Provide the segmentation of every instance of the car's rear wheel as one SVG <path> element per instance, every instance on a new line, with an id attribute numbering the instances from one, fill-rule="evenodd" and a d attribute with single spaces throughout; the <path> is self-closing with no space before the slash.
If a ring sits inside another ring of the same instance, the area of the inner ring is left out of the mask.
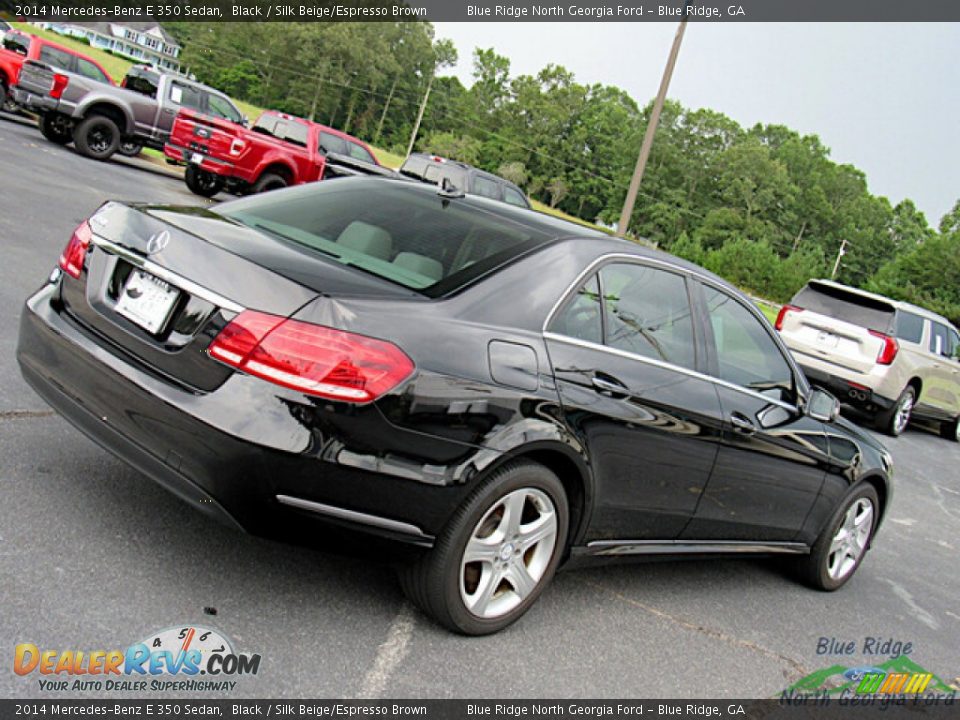
<path id="1" fill-rule="evenodd" d="M 143 149 L 143 144 L 132 140 L 128 140 L 121 142 L 118 148 L 118 152 L 125 157 L 135 157 L 139 155 Z"/>
<path id="2" fill-rule="evenodd" d="M 38 124 L 40 130 L 43 136 L 50 142 L 61 145 L 65 145 L 69 143 L 73 140 L 71 124 L 66 116 L 58 113 L 46 113 L 40 116 Z"/>
<path id="3" fill-rule="evenodd" d="M 879 429 L 888 434 L 895 437 L 900 435 L 907 429 L 916 400 L 916 392 L 913 386 L 907 386 L 903 391 L 894 405 L 888 410 L 877 415 L 877 425 Z"/>
<path id="4" fill-rule="evenodd" d="M 97 160 L 104 161 L 110 158 L 118 149 L 121 140 L 119 128 L 111 118 L 100 115 L 93 115 L 82 121 L 74 130 L 74 141 L 77 149 L 82 155 Z"/>
<path id="5" fill-rule="evenodd" d="M 940 426 L 940 433 L 943 438 L 952 440 L 956 442 L 960 442 L 960 416 L 952 421 L 943 423 Z"/>
<path id="6" fill-rule="evenodd" d="M 188 165 L 185 174 L 185 181 L 188 188 L 194 193 L 203 197 L 210 198 L 217 194 L 224 186 L 224 181 L 220 176 L 192 165 Z"/>
<path id="7" fill-rule="evenodd" d="M 265 173 L 252 185 L 251 193 L 258 193 L 285 188 L 288 184 L 285 178 L 272 173 Z"/>
<path id="8" fill-rule="evenodd" d="M 401 568 L 400 579 L 405 592 L 413 602 L 447 628 L 469 635 L 482 635 L 497 632 L 519 619 L 535 602 L 552 578 L 565 547 L 569 516 L 566 497 L 562 484 L 552 471 L 534 462 L 515 462 L 500 468 L 478 488 L 458 510 L 438 539 L 432 551 L 414 564 Z"/>
<path id="9" fill-rule="evenodd" d="M 3 110 L 7 112 L 15 112 L 17 108 L 15 103 L 10 98 L 10 94 L 8 89 L 5 84 L 0 83 L 0 110 Z"/>
<path id="10" fill-rule="evenodd" d="M 855 573 L 869 548 L 879 514 L 879 500 L 875 489 L 869 483 L 862 483 L 851 490 L 840 505 L 812 547 L 810 555 L 800 560 L 798 566 L 799 574 L 804 581 L 817 589 L 833 591 L 845 584 Z"/>

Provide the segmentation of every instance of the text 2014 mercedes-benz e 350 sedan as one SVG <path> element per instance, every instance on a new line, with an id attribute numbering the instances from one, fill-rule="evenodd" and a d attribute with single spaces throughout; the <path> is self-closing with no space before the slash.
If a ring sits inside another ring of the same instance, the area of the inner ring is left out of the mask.
<path id="1" fill-rule="evenodd" d="M 18 356 L 24 377 L 52 407 L 93 439 L 207 514 L 263 535 L 293 521 L 344 525 L 421 548 L 400 575 L 411 599 L 448 628 L 471 634 L 493 633 L 517 619 L 534 603 L 561 562 L 623 555 L 692 556 L 773 553 L 791 555 L 802 578 L 821 589 L 835 589 L 851 578 L 865 554 L 892 495 L 890 456 L 869 436 L 838 417 L 833 396 L 810 388 L 775 332 L 745 297 L 724 281 L 679 259 L 501 203 L 403 181 L 359 178 L 320 183 L 238 200 L 209 209 L 108 203 L 75 230 L 50 280 L 28 300 L 22 317 Z"/>

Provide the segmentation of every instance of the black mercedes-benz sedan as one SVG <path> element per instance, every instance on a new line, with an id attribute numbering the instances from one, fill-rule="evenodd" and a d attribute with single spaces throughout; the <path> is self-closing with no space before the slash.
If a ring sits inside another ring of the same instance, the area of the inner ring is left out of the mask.
<path id="1" fill-rule="evenodd" d="M 17 355 L 24 377 L 47 403 L 87 435 L 207 515 L 265 536 L 293 522 L 359 529 L 414 548 L 399 574 L 411 600 L 447 627 L 470 635 L 494 632 L 516 620 L 535 602 L 561 563 L 625 556 L 784 554 L 807 583 L 829 591 L 846 583 L 858 568 L 892 496 L 890 457 L 873 438 L 837 417 L 837 400 L 809 385 L 769 323 L 744 295 L 720 279 L 680 259 L 532 212 L 450 190 L 374 177 L 316 183 L 208 208 L 106 203 L 75 230 L 49 280 L 25 303 Z"/>

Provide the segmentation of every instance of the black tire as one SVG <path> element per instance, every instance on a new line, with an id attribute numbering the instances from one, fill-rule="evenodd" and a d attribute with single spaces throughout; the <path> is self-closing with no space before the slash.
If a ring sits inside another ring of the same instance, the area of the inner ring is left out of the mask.
<path id="1" fill-rule="evenodd" d="M 960 442 L 960 417 L 952 421 L 941 423 L 940 428 L 940 435 L 945 439 L 952 440 L 955 442 Z"/>
<path id="2" fill-rule="evenodd" d="M 271 173 L 263 173 L 253 185 L 250 192 L 253 194 L 280 189 L 287 187 L 288 183 L 282 176 Z"/>
<path id="3" fill-rule="evenodd" d="M 117 125 L 111 118 L 101 115 L 93 115 L 83 120 L 74 130 L 74 142 L 79 153 L 86 157 L 100 161 L 106 161 L 116 153 L 121 141 L 121 134 Z"/>
<path id="4" fill-rule="evenodd" d="M 442 625 L 453 631 L 468 635 L 485 635 L 500 631 L 519 619 L 536 601 L 550 581 L 565 550 L 569 519 L 566 494 L 557 476 L 547 468 L 533 462 L 520 461 L 507 464 L 497 470 L 476 489 L 456 512 L 436 541 L 435 547 L 416 562 L 399 568 L 401 586 L 410 600 Z M 518 524 L 514 526 L 517 532 L 489 544 L 491 561 L 487 564 L 480 562 L 461 564 L 468 542 L 493 538 L 501 529 L 510 527 L 510 512 L 505 501 L 519 497 L 521 510 L 516 516 L 521 519 L 529 516 L 528 527 L 551 527 L 551 518 L 555 525 L 555 534 L 534 541 L 532 529 L 528 545 Z M 486 587 L 492 588 L 483 607 L 500 602 L 504 610 L 489 617 L 482 617 L 470 611 L 463 593 L 470 594 L 467 583 L 475 583 L 473 593 L 482 596 L 483 577 L 487 577 Z M 509 574 L 522 565 L 526 573 L 524 579 L 533 583 L 524 594 Z M 477 535 L 491 522 L 488 536 Z"/>
<path id="5" fill-rule="evenodd" d="M 224 181 L 221 177 L 207 171 L 201 169 L 194 165 L 188 165 L 185 174 L 185 181 L 188 188 L 194 193 L 203 197 L 210 198 L 217 194 L 224 187 Z"/>
<path id="6" fill-rule="evenodd" d="M 38 126 L 43 136 L 50 142 L 60 145 L 66 145 L 73 141 L 72 129 L 69 121 L 67 117 L 63 115 L 54 113 L 46 113 L 41 115 L 38 122 Z"/>
<path id="7" fill-rule="evenodd" d="M 916 392 L 913 386 L 908 385 L 890 409 L 876 415 L 876 427 L 883 432 L 894 437 L 901 435 L 907 428 L 912 410 L 916 402 Z M 906 420 L 902 419 L 900 413 L 906 409 Z"/>
<path id="8" fill-rule="evenodd" d="M 139 155 L 143 149 L 143 144 L 132 140 L 122 141 L 119 146 L 117 152 L 126 157 L 135 157 Z"/>
<path id="9" fill-rule="evenodd" d="M 826 591 L 833 591 L 841 587 L 853 577 L 863 560 L 870 547 L 880 510 L 879 500 L 875 488 L 868 483 L 861 483 L 849 491 L 813 545 L 810 555 L 798 560 L 796 569 L 801 580 L 812 587 Z M 847 514 L 856 504 L 863 502 L 870 503 L 871 509 L 868 532 L 864 538 L 862 551 L 853 559 L 845 550 L 833 552 L 831 548 L 847 518 Z M 831 573 L 831 567 L 836 569 L 836 573 Z"/>

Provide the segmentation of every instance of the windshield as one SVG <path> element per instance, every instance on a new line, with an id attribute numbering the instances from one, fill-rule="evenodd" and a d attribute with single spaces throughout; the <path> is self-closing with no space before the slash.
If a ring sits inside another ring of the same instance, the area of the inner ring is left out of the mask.
<path id="1" fill-rule="evenodd" d="M 308 253 L 317 254 L 434 298 L 457 290 L 474 279 L 548 242 L 553 236 L 543 230 L 461 202 L 441 198 L 433 192 L 414 191 L 409 185 L 382 181 L 341 179 L 258 196 L 222 205 L 215 212 L 280 239 Z"/>

